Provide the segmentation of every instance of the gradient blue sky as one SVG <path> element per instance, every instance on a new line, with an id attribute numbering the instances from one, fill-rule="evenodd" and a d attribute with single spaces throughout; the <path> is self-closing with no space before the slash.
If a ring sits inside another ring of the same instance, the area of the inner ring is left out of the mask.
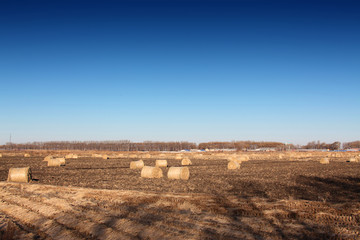
<path id="1" fill-rule="evenodd" d="M 175 141 L 181 140 L 198 142 L 213 141 L 250 140 L 278 141 L 303 145 L 313 139 L 327 142 L 360 140 L 360 1 L 192 1 L 188 0 L 178 1 L 31 1 L 1 0 L 0 7 L 0 145 L 8 141 L 11 133 L 13 142 L 64 140 L 123 140 L 141 141 L 148 140 Z"/>

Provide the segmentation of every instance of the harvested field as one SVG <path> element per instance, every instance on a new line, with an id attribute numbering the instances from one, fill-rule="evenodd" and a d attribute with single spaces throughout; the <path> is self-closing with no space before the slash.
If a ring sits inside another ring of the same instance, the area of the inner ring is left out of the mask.
<path id="1" fill-rule="evenodd" d="M 129 164 L 135 159 L 106 159 L 85 157 L 67 160 L 66 166 L 59 168 L 49 168 L 43 160 L 44 156 L 21 157 L 4 155 L 0 160 L 0 181 L 6 181 L 9 167 L 31 166 L 34 181 L 30 184 L 0 182 L 0 236 L 13 235 L 15 239 L 158 239 L 285 239 L 326 239 L 330 238 L 351 239 L 360 239 L 360 164 L 334 160 L 326 165 L 320 164 L 318 158 L 309 158 L 304 161 L 288 161 L 285 156 L 282 160 L 252 160 L 242 163 L 241 168 L 235 171 L 228 171 L 226 158 L 214 160 L 191 159 L 193 165 L 189 166 L 190 176 L 188 181 L 172 181 L 166 178 L 154 179 L 140 178 L 141 169 L 130 169 Z M 168 166 L 181 167 L 181 160 L 168 159 Z M 143 159 L 146 166 L 154 166 L 154 159 Z M 165 176 L 168 170 L 163 168 Z"/>

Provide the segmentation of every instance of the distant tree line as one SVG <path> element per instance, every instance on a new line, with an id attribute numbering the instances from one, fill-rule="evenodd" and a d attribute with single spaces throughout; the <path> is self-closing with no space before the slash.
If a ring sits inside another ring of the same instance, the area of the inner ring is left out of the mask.
<path id="1" fill-rule="evenodd" d="M 284 143 L 276 142 L 265 142 L 245 141 L 233 141 L 231 142 L 214 142 L 200 143 L 198 146 L 199 149 L 227 149 L 246 150 L 250 150 L 262 148 L 273 148 L 281 150 L 285 149 L 286 145 Z"/>
<path id="2" fill-rule="evenodd" d="M 199 144 L 188 142 L 164 142 L 156 141 L 134 142 L 127 140 L 123 140 L 119 141 L 62 141 L 40 142 L 36 142 L 20 144 L 12 144 L 8 143 L 1 148 L 11 150 L 84 150 L 113 151 L 177 151 L 189 149 L 232 149 L 241 150 L 263 148 L 273 148 L 284 149 L 285 144 L 277 142 L 258 142 L 250 141 L 216 142 L 201 143 Z"/>
<path id="3" fill-rule="evenodd" d="M 343 143 L 343 148 L 345 149 L 356 148 L 360 148 L 360 141 L 352 141 L 354 142 L 349 142 Z"/>
<path id="4" fill-rule="evenodd" d="M 197 149 L 197 143 L 183 142 L 159 142 L 147 141 L 138 143 L 125 140 L 120 141 L 61 141 L 41 142 L 37 142 L 21 144 L 7 144 L 2 148 L 9 150 L 87 150 L 110 151 L 177 151 L 185 149 Z"/>
<path id="5" fill-rule="evenodd" d="M 280 142 L 267 142 L 245 141 L 217 142 L 207 142 L 198 144 L 184 141 L 180 142 L 167 142 L 155 141 L 133 142 L 126 140 L 122 140 L 118 141 L 62 141 L 40 142 L 36 142 L 20 144 L 8 143 L 6 145 L 0 146 L 1 149 L 12 150 L 87 150 L 110 151 L 177 151 L 189 149 L 224 149 L 247 150 L 251 150 L 265 148 L 269 148 L 278 150 L 299 149 L 322 149 L 337 150 L 341 149 L 341 143 L 337 141 L 330 144 L 318 141 L 312 141 L 303 146 L 289 144 L 285 144 Z M 347 142 L 343 144 L 343 149 L 356 148 L 360 148 L 360 141 L 355 141 L 353 142 Z"/>
<path id="6" fill-rule="evenodd" d="M 324 149 L 335 150 L 339 150 L 341 147 L 341 143 L 337 141 L 333 143 L 329 144 L 322 142 L 322 143 L 319 141 L 314 141 L 310 142 L 306 145 L 301 148 L 306 149 Z"/>

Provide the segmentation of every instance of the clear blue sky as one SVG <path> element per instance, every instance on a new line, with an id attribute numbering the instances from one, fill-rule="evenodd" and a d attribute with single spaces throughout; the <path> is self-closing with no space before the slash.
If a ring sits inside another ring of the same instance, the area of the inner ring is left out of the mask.
<path id="1" fill-rule="evenodd" d="M 30 1 L 2 0 L 0 7 L 0 144 L 8 142 L 10 133 L 14 142 L 65 140 L 123 140 L 141 141 L 148 140 L 175 141 L 181 140 L 198 142 L 213 141 L 250 140 L 278 141 L 299 144 L 314 140 L 329 142 L 360 140 L 360 3 L 356 1 L 249 1 L 150 1 L 82 1 L 58 0 Z"/>

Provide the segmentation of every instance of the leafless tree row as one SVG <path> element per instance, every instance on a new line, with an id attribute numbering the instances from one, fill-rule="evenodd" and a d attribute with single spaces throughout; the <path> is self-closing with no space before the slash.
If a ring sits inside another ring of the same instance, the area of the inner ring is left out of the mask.
<path id="1" fill-rule="evenodd" d="M 30 150 L 34 149 L 35 150 L 39 149 L 42 150 L 87 150 L 110 151 L 177 151 L 185 149 L 193 149 L 198 147 L 195 143 L 185 142 L 159 142 L 147 141 L 138 143 L 125 140 L 121 141 L 64 141 L 42 142 L 37 142 L 21 144 L 7 144 L 2 148 L 10 150 L 19 149 Z"/>
<path id="2" fill-rule="evenodd" d="M 360 141 L 355 141 L 351 142 L 347 142 L 343 144 L 343 148 L 345 149 L 356 148 L 360 148 Z"/>
<path id="3" fill-rule="evenodd" d="M 306 149 L 325 149 L 334 150 L 338 150 L 341 148 L 341 144 L 342 143 L 338 142 L 339 141 L 329 144 L 322 142 L 322 143 L 319 141 L 313 141 L 311 142 L 310 142 L 306 145 L 301 148 Z"/>
<path id="4" fill-rule="evenodd" d="M 277 142 L 265 142 L 245 141 L 235 141 L 231 142 L 214 142 L 200 143 L 199 146 L 200 149 L 207 149 L 205 148 L 212 149 L 228 149 L 245 150 L 249 150 L 263 148 L 275 148 L 281 150 L 285 149 L 286 147 L 287 146 L 283 143 Z M 288 147 L 292 147 L 292 145 L 290 146 Z"/>
<path id="5" fill-rule="evenodd" d="M 337 150 L 341 149 L 341 143 L 337 141 L 330 144 L 318 141 L 312 141 L 303 146 L 295 146 L 291 144 L 286 144 L 279 142 L 267 142 L 245 141 L 219 142 L 208 142 L 199 144 L 188 142 L 164 142 L 156 141 L 134 142 L 127 140 L 121 140 L 119 141 L 62 141 L 40 142 L 36 142 L 20 144 L 7 143 L 6 145 L 0 147 L 0 149 L 15 150 L 74 150 L 87 150 L 110 151 L 177 151 L 189 149 L 225 149 L 248 150 L 263 148 L 273 148 L 280 150 L 300 148 L 305 149 L 322 149 Z M 343 144 L 343 149 L 356 148 L 360 148 L 360 141 L 354 141 L 352 142 L 347 142 Z"/>

